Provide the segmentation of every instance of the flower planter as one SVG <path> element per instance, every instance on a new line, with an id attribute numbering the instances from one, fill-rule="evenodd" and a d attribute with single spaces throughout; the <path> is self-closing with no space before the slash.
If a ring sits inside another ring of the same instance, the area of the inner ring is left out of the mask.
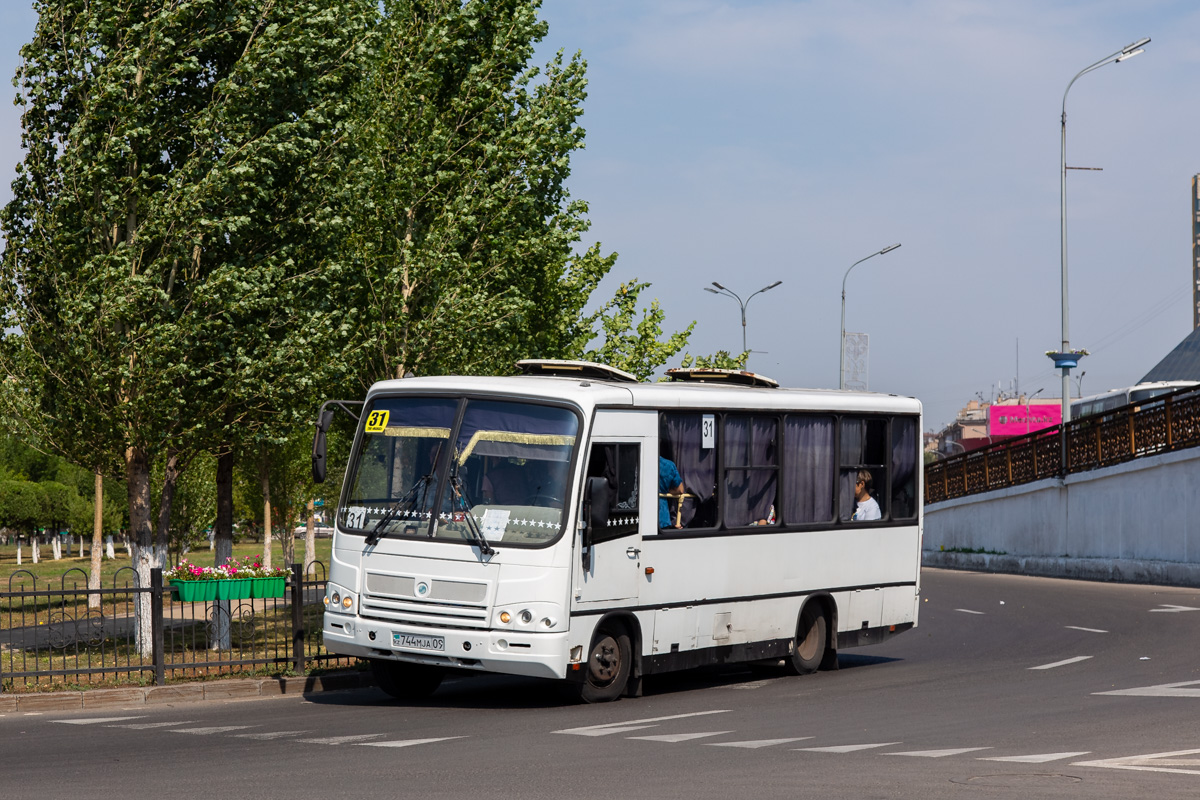
<path id="1" fill-rule="evenodd" d="M 255 598 L 280 598 L 284 596 L 286 578 L 280 577 L 270 577 L 268 578 L 256 578 L 252 579 L 251 597 Z"/>
<path id="2" fill-rule="evenodd" d="M 236 600 L 249 598 L 252 579 L 243 579 L 233 578 L 222 580 L 212 581 L 216 586 L 216 598 L 222 600 Z"/>
<path id="3" fill-rule="evenodd" d="M 172 596 L 184 602 L 201 602 L 216 599 L 216 581 L 186 581 L 172 580 Z"/>

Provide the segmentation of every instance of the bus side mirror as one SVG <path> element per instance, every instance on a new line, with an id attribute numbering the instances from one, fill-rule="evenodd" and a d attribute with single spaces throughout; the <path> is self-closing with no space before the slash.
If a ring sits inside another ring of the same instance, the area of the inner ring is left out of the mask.
<path id="1" fill-rule="evenodd" d="M 319 414 L 313 441 L 312 458 L 312 473 L 315 483 L 323 483 L 326 477 L 326 433 L 332 421 L 335 412 L 331 409 L 323 409 Z"/>
<path id="2" fill-rule="evenodd" d="M 608 521 L 610 506 L 609 485 L 607 480 L 603 477 L 588 477 L 585 489 L 584 509 L 586 516 L 586 522 L 583 534 L 582 548 L 584 569 L 590 569 L 591 565 L 590 557 L 596 531 L 605 527 Z"/>

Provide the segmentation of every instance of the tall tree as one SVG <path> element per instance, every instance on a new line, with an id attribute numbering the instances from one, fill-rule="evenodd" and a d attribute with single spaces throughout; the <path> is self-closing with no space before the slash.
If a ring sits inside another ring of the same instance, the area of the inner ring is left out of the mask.
<path id="1" fill-rule="evenodd" d="M 26 155 L 2 219 L 6 239 L 0 295 L 6 332 L 0 367 L 16 379 L 4 385 L 9 418 L 77 463 L 105 474 L 124 473 L 141 580 L 161 555 L 153 549 L 151 467 L 163 462 L 158 519 L 168 521 L 175 481 L 196 453 L 212 449 L 243 421 L 301 390 L 290 383 L 335 325 L 321 286 L 334 278 L 321 269 L 318 242 L 335 223 L 325 183 L 337 171 L 343 144 L 339 132 L 372 4 L 367 0 L 294 0 L 286 4 L 248 0 L 37 0 L 39 22 L 19 72 Z M 289 385 L 283 394 L 256 394 L 252 388 L 269 380 Z M 139 607 L 142 650 L 148 648 L 148 608 Z"/>

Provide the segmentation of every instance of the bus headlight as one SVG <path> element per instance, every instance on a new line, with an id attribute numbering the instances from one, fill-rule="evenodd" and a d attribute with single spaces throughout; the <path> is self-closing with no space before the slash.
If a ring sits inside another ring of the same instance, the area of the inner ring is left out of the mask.
<path id="1" fill-rule="evenodd" d="M 533 617 L 532 612 L 527 609 L 521 611 L 519 615 L 519 622 L 522 624 L 528 624 L 532 621 Z"/>
<path id="2" fill-rule="evenodd" d="M 342 599 L 341 604 L 343 608 L 347 610 L 351 610 L 353 605 L 353 598 L 349 595 L 345 595 Z"/>

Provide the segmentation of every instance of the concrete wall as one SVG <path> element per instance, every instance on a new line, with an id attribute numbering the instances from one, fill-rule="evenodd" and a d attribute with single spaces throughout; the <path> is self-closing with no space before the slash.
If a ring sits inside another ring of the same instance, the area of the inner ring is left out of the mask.
<path id="1" fill-rule="evenodd" d="M 1066 480 L 1052 479 L 928 505 L 924 516 L 925 565 L 1046 575 L 1200 586 L 1200 448 L 1193 448 L 1070 476 Z M 981 554 L 946 552 L 975 549 L 995 551 Z"/>

